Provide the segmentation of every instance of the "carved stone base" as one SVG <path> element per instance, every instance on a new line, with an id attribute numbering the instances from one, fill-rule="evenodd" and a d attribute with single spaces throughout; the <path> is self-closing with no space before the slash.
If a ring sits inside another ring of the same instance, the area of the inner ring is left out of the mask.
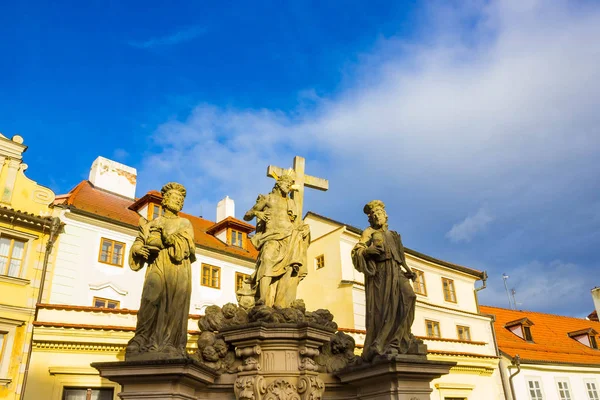
<path id="1" fill-rule="evenodd" d="M 176 359 L 170 360 L 136 361 L 94 363 L 90 364 L 99 371 L 101 376 L 118 383 L 122 386 L 122 391 L 118 396 L 124 400 L 156 400 L 160 399 L 187 400 L 198 400 L 197 391 L 200 391 L 208 385 L 214 383 L 217 373 L 190 359 Z"/>
<path id="2" fill-rule="evenodd" d="M 448 372 L 455 363 L 448 362 L 428 361 L 424 355 L 408 355 L 375 359 L 373 363 L 358 363 L 345 353 L 349 348 L 344 343 L 345 337 L 341 334 L 333 335 L 334 329 L 307 323 L 267 323 L 259 322 L 223 329 L 218 335 L 235 350 L 235 365 L 236 369 L 225 372 L 215 370 L 192 359 L 187 359 L 93 363 L 92 366 L 100 371 L 100 375 L 123 386 L 119 397 L 123 400 L 156 400 L 160 399 L 183 400 L 334 400 L 430 400 L 430 382 Z M 334 362 L 317 364 L 316 357 L 335 357 Z"/>
<path id="3" fill-rule="evenodd" d="M 449 373 L 450 368 L 456 364 L 452 362 L 434 361 L 427 360 L 425 356 L 403 355 L 389 359 L 379 358 L 372 363 L 367 363 L 354 367 L 350 367 L 336 374 L 342 383 L 348 384 L 355 389 L 356 399 L 367 400 L 430 400 L 431 389 L 430 384 L 432 380 Z"/>
<path id="4" fill-rule="evenodd" d="M 235 384 L 234 390 L 237 400 L 321 400 L 326 386 L 317 372 L 319 368 L 313 358 L 319 354 L 319 347 L 329 342 L 334 330 L 313 325 L 308 323 L 292 324 L 276 324 L 254 323 L 244 326 L 225 330 L 221 333 L 224 339 L 236 347 L 236 355 L 243 359 Z"/>

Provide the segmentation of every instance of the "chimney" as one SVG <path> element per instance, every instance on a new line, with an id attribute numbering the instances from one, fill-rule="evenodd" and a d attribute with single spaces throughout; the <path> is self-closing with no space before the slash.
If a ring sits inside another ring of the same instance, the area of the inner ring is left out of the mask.
<path id="1" fill-rule="evenodd" d="M 591 290 L 593 300 L 595 309 L 598 316 L 600 317 L 600 287 L 595 287 L 595 288 Z"/>
<path id="2" fill-rule="evenodd" d="M 137 173 L 136 169 L 102 157 L 98 157 L 93 163 L 90 171 L 89 180 L 94 186 L 105 190 L 131 199 L 135 198 L 136 183 Z"/>
<path id="3" fill-rule="evenodd" d="M 217 206 L 216 219 L 216 223 L 220 222 L 228 217 L 235 217 L 235 207 L 234 200 L 227 196 L 218 202 Z"/>

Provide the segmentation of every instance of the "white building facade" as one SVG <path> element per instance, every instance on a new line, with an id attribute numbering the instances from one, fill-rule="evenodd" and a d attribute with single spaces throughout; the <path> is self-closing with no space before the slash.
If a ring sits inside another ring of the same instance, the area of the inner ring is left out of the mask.
<path id="1" fill-rule="evenodd" d="M 498 366 L 499 358 L 495 343 L 491 316 L 480 314 L 477 299 L 476 281 L 485 279 L 485 273 L 436 259 L 409 249 L 405 249 L 407 263 L 420 277 L 414 284 L 417 297 L 415 319 L 411 331 L 428 345 L 428 359 L 457 362 L 456 367 L 451 368 L 451 373 L 432 382 L 432 399 L 499 400 L 505 398 L 505 391 Z M 308 211 L 305 220 L 311 227 L 311 243 L 308 251 L 309 273 L 298 289 L 298 297 L 304 299 L 309 310 L 326 306 L 333 314 L 340 330 L 352 334 L 360 347 L 364 341 L 365 330 L 365 306 L 364 275 L 354 269 L 351 258 L 351 251 L 360 238 L 361 230 Z"/>
<path id="2" fill-rule="evenodd" d="M 128 266 L 129 252 L 137 234 L 140 218 L 151 219 L 161 215 L 161 193 L 153 191 L 135 199 L 136 172 L 133 168 L 99 157 L 92 166 L 88 180 L 80 182 L 70 193 L 56 197 L 54 209 L 64 226 L 60 241 L 55 250 L 57 259 L 47 272 L 51 277 L 46 292 L 45 303 L 37 306 L 37 319 L 33 324 L 32 358 L 24 399 L 78 400 L 87 398 L 118 400 L 119 386 L 102 378 L 89 364 L 93 362 L 124 360 L 125 346 L 134 333 L 146 269 L 136 272 Z M 253 226 L 234 218 L 234 201 L 226 197 L 217 207 L 218 222 L 180 213 L 192 223 L 196 245 L 196 261 L 192 265 L 192 295 L 188 325 L 188 349 L 193 352 L 198 335 L 198 321 L 207 306 L 236 302 L 236 287 L 254 271 L 257 253 L 248 240 L 248 234 L 254 230 Z"/>
<path id="3" fill-rule="evenodd" d="M 577 318 L 534 312 L 482 306 L 481 311 L 494 317 L 497 340 L 501 356 L 500 364 L 506 384 L 510 389 L 506 399 L 513 400 L 600 400 L 600 351 L 597 346 L 600 341 L 600 322 L 587 319 Z M 591 292 L 596 296 L 600 296 L 600 287 Z M 595 301 L 596 309 L 600 308 L 600 301 Z"/>

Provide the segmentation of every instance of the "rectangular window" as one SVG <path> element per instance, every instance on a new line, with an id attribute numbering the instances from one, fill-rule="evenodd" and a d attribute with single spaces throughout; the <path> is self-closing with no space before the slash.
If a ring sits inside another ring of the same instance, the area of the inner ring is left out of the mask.
<path id="1" fill-rule="evenodd" d="M 153 220 L 157 218 L 163 214 L 162 208 L 160 205 L 156 204 L 150 203 L 148 207 L 148 221 Z"/>
<path id="2" fill-rule="evenodd" d="M 325 265 L 325 261 L 323 253 L 322 255 L 317 256 L 315 259 L 315 267 L 316 269 L 320 269 L 324 267 Z"/>
<path id="3" fill-rule="evenodd" d="M 530 341 L 530 342 L 533 341 L 532 338 L 531 330 L 529 326 L 523 326 L 523 330 L 525 338 L 525 340 Z"/>
<path id="4" fill-rule="evenodd" d="M 24 254 L 25 254 L 25 247 L 26 241 L 7 237 L 0 237 L 0 275 L 6 275 L 14 277 L 20 277 Z"/>
<path id="5" fill-rule="evenodd" d="M 69 388 L 65 387 L 63 390 L 62 400 L 112 400 L 114 397 L 114 388 Z"/>
<path id="6" fill-rule="evenodd" d="M 231 230 L 230 237 L 230 241 L 231 245 L 241 247 L 243 248 L 243 233 L 235 230 Z"/>
<path id="7" fill-rule="evenodd" d="M 110 239 L 102 238 L 101 242 L 99 258 L 99 262 L 117 266 L 123 266 L 123 262 L 125 250 L 125 243 L 115 241 Z"/>
<path id="8" fill-rule="evenodd" d="M 556 381 L 560 400 L 572 400 L 569 384 L 568 380 L 564 379 L 557 379 Z"/>
<path id="9" fill-rule="evenodd" d="M 220 268 L 218 267 L 207 264 L 202 264 L 202 272 L 201 285 L 213 288 L 220 289 Z"/>
<path id="10" fill-rule="evenodd" d="M 470 328 L 466 326 L 458 326 L 457 324 L 457 329 L 458 339 L 468 341 L 471 341 Z"/>
<path id="11" fill-rule="evenodd" d="M 600 396 L 599 396 L 596 382 L 597 381 L 589 379 L 591 380 L 585 380 L 585 382 L 586 392 L 589 400 L 600 400 Z"/>
<path id="12" fill-rule="evenodd" d="M 94 307 L 102 308 L 117 309 L 119 308 L 120 304 L 120 302 L 118 301 L 107 299 L 96 297 L 94 297 L 93 301 Z"/>
<path id="13" fill-rule="evenodd" d="M 245 274 L 238 272 L 236 272 L 235 277 L 235 282 L 236 292 L 243 287 L 243 285 L 246 280 L 246 279 L 250 278 L 250 275 Z"/>
<path id="14" fill-rule="evenodd" d="M 8 332 L 4 331 L 0 331 L 0 366 L 2 363 L 2 361 L 5 349 L 5 344 L 7 340 L 7 338 Z"/>
<path id="15" fill-rule="evenodd" d="M 415 293 L 427 296 L 425 281 L 424 272 L 413 268 L 412 271 L 416 274 L 416 278 L 414 282 L 413 283 Z"/>
<path id="16" fill-rule="evenodd" d="M 591 335 L 589 335 L 590 342 L 590 346 L 594 349 L 598 349 L 597 342 L 595 336 Z"/>
<path id="17" fill-rule="evenodd" d="M 535 379 L 528 379 L 527 383 L 530 400 L 543 400 L 543 396 L 541 387 L 541 383 L 539 379 L 533 378 Z"/>
<path id="18" fill-rule="evenodd" d="M 440 329 L 439 322 L 429 320 L 425 320 L 426 323 L 427 337 L 435 338 L 439 338 L 441 337 L 440 333 Z"/>
<path id="19" fill-rule="evenodd" d="M 457 302 L 456 297 L 455 289 L 453 280 L 445 278 L 442 278 L 444 297 L 446 301 L 455 303 Z"/>

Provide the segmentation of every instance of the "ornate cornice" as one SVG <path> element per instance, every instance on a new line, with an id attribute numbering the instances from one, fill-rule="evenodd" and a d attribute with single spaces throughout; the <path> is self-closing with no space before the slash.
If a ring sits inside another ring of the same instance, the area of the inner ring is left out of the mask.
<path id="1" fill-rule="evenodd" d="M 59 350 L 60 351 L 89 352 L 112 352 L 117 353 L 125 350 L 127 344 L 101 343 L 85 343 L 42 341 L 34 341 L 33 346 L 34 350 L 51 351 Z"/>
<path id="2" fill-rule="evenodd" d="M 452 373 L 458 373 L 474 375 L 485 376 L 492 376 L 494 372 L 494 368 L 485 367 L 471 366 L 462 366 L 458 365 L 451 368 L 450 371 Z"/>

